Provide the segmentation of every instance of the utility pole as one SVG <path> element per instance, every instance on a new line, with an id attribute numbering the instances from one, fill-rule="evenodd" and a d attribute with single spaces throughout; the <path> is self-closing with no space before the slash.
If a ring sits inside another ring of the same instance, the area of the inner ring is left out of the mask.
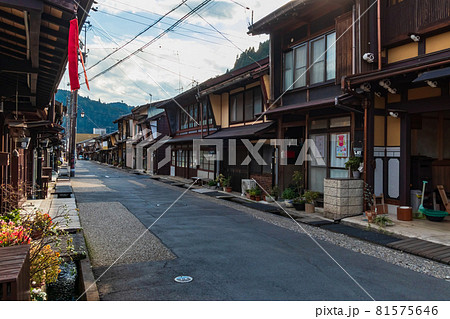
<path id="1" fill-rule="evenodd" d="M 70 173 L 70 177 L 74 177 L 75 175 L 76 149 L 76 144 L 77 122 L 77 117 L 78 111 L 77 113 L 78 103 L 78 90 L 71 91 L 71 100 L 70 123 L 69 157 Z M 85 35 L 83 59 L 86 60 L 88 51 L 86 46 L 87 40 L 87 32 L 91 27 L 91 23 L 87 20 L 83 27 L 84 29 L 84 37 Z"/>
<path id="2" fill-rule="evenodd" d="M 72 100 L 71 115 L 70 138 L 69 147 L 70 145 L 69 155 L 70 173 L 70 177 L 74 177 L 75 176 L 75 172 L 76 150 L 76 140 L 77 112 L 78 94 L 78 90 L 74 90 L 71 94 L 72 96 Z"/>
<path id="3" fill-rule="evenodd" d="M 87 65 L 87 54 L 89 51 L 87 49 L 87 31 L 91 29 L 92 27 L 90 21 L 86 21 L 83 27 L 84 33 L 84 47 L 83 58 L 86 65 Z"/>

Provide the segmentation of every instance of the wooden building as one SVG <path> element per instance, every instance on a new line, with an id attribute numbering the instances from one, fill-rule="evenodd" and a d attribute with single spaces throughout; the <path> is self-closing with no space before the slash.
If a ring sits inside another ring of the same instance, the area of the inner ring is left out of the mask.
<path id="1" fill-rule="evenodd" d="M 118 138 L 117 142 L 118 152 L 118 165 L 121 167 L 129 167 L 128 165 L 132 165 L 130 160 L 127 165 L 127 151 L 126 144 L 127 146 L 127 141 L 131 139 L 132 130 L 131 129 L 132 123 L 131 118 L 133 117 L 131 113 L 122 116 L 113 122 L 118 125 Z"/>
<path id="2" fill-rule="evenodd" d="M 21 192 L 22 198 L 45 196 L 45 185 L 50 176 L 43 174 L 43 167 L 53 167 L 61 155 L 60 134 L 63 129 L 60 125 L 64 111 L 63 106 L 55 101 L 54 95 L 64 72 L 67 61 L 68 45 L 69 21 L 74 18 L 78 18 L 80 29 L 94 0 L 79 0 L 82 9 L 72 1 L 54 0 L 0 0 L 0 164 L 0 177 L 2 185 L 10 187 L 17 192 Z"/>
<path id="3" fill-rule="evenodd" d="M 348 172 L 345 168 L 345 163 L 353 154 L 353 150 L 362 148 L 364 137 L 364 120 L 360 98 L 343 94 L 341 87 L 341 78 L 366 70 L 367 66 L 360 62 L 360 52 L 369 51 L 367 26 L 376 7 L 370 9 L 366 15 L 361 15 L 368 7 L 368 1 L 354 1 L 350 0 L 326 1 L 297 0 L 290 2 L 249 27 L 249 35 L 270 34 L 270 102 L 266 116 L 277 123 L 276 139 L 292 139 L 297 141 L 296 145 L 290 145 L 286 151 L 279 147 L 275 153 L 277 167 L 275 179 L 281 189 L 289 187 L 294 171 L 304 172 L 305 188 L 323 192 L 323 180 L 328 177 L 335 178 L 348 177 Z M 309 138 L 314 141 L 323 161 L 304 162 L 301 166 L 297 161 L 302 147 Z"/>
<path id="4" fill-rule="evenodd" d="M 266 108 L 268 97 L 269 84 L 268 71 L 268 58 L 245 67 L 208 80 L 164 103 L 161 107 L 165 109 L 169 122 L 172 139 L 168 143 L 171 147 L 171 158 L 170 175 L 187 178 L 198 177 L 207 180 L 215 179 L 219 173 L 232 177 L 232 187 L 236 190 L 240 190 L 242 179 L 255 178 L 272 187 L 272 148 L 269 141 L 261 149 L 262 155 L 268 161 L 267 165 L 259 166 L 253 160 L 252 165 L 241 165 L 249 153 L 240 139 L 249 139 L 254 143 L 260 138 L 268 138 L 273 137 L 275 130 L 272 124 L 267 122 L 264 116 L 259 116 Z M 236 140 L 236 163 L 230 162 L 228 156 L 228 145 L 230 140 Z M 197 159 L 194 154 L 193 141 L 203 141 Z M 215 146 L 213 140 L 222 140 L 223 149 L 219 149 Z M 215 160 L 220 157 L 219 152 L 223 152 L 223 161 Z"/>
<path id="5" fill-rule="evenodd" d="M 351 94 L 360 93 L 368 102 L 366 158 L 367 181 L 373 185 L 377 194 L 383 193 L 392 204 L 411 205 L 411 190 L 421 190 L 423 180 L 430 181 L 426 190 L 431 191 L 438 185 L 444 185 L 447 191 L 450 190 L 450 149 L 446 140 L 450 132 L 450 98 L 449 94 L 450 64 L 450 1 L 446 0 L 425 1 L 413 0 L 394 1 L 394 0 L 380 2 L 380 25 L 372 24 L 374 30 L 378 30 L 377 41 L 380 45 L 377 50 L 372 51 L 376 58 L 374 62 L 375 70 L 344 78 L 343 87 Z M 361 93 L 361 87 L 367 88 L 367 92 Z"/>
<path id="6" fill-rule="evenodd" d="M 253 178 L 266 189 L 270 189 L 273 185 L 273 171 L 274 149 L 269 140 L 275 137 L 275 122 L 267 121 L 266 117 L 260 115 L 267 110 L 270 91 L 269 66 L 268 58 L 260 61 L 256 61 L 248 66 L 230 72 L 206 82 L 204 91 L 200 91 L 200 96 L 208 99 L 211 107 L 215 122 L 217 126 L 217 131 L 206 136 L 206 140 L 219 139 L 223 141 L 223 160 L 218 163 L 218 172 L 231 178 L 231 187 L 237 191 L 241 191 L 241 180 Z M 251 156 L 243 141 L 247 140 L 253 145 L 263 139 L 264 143 L 258 151 L 265 164 L 259 163 Z M 203 160 L 203 154 L 200 153 L 203 166 L 214 164 Z M 249 163 L 244 162 L 248 155 L 251 160 Z M 200 174 L 200 177 L 209 178 Z"/>

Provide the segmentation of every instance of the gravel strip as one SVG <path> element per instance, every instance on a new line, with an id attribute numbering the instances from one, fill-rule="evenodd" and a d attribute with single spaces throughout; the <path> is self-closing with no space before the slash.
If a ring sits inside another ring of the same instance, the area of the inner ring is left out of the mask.
<path id="1" fill-rule="evenodd" d="M 175 255 L 155 236 L 130 212 L 120 202 L 97 202 L 93 203 L 79 203 L 80 216 L 85 235 L 87 247 L 94 267 L 105 266 L 109 266 L 117 260 L 116 264 L 128 264 L 151 261 L 159 261 L 175 259 Z M 121 256 L 141 234 L 143 236 L 122 256 Z"/>

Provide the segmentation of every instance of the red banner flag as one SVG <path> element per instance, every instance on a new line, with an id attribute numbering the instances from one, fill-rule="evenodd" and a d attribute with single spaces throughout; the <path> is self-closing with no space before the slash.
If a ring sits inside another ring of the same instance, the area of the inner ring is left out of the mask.
<path id="1" fill-rule="evenodd" d="M 68 46 L 68 52 L 69 74 L 71 90 L 79 90 L 80 86 L 78 75 L 78 56 L 79 40 L 78 35 L 79 37 L 78 20 L 74 19 L 70 21 L 69 37 Z"/>

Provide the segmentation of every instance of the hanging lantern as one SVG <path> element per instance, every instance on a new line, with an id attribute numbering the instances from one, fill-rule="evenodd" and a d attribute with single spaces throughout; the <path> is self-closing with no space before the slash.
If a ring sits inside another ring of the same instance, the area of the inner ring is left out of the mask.
<path id="1" fill-rule="evenodd" d="M 84 118 L 85 116 L 85 114 L 83 110 L 81 113 L 81 118 Z"/>

